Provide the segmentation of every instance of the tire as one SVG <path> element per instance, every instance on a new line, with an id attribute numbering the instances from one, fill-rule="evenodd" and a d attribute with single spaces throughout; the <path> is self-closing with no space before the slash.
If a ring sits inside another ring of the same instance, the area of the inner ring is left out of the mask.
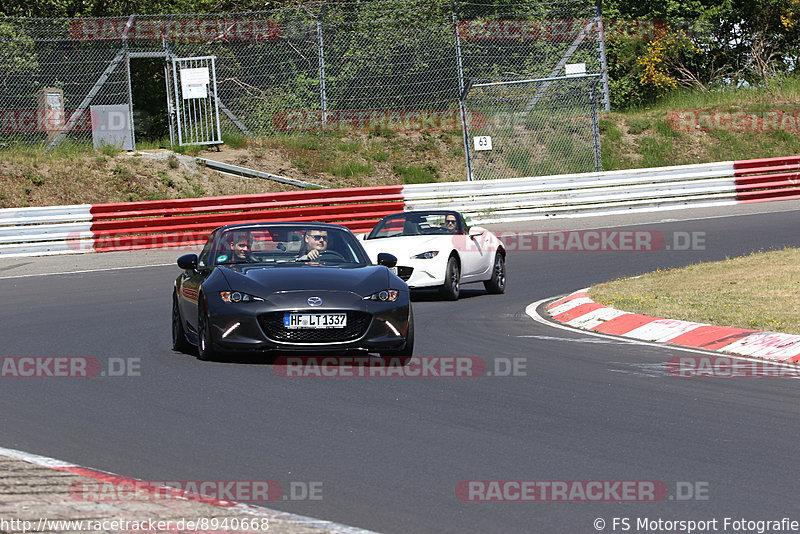
<path id="1" fill-rule="evenodd" d="M 413 311 L 410 311 L 408 332 L 405 345 L 401 350 L 383 351 L 380 354 L 382 358 L 399 358 L 403 366 L 407 365 L 409 361 L 413 356 L 414 344 L 414 330 Z"/>
<path id="2" fill-rule="evenodd" d="M 440 287 L 439 293 L 444 299 L 453 301 L 458 299 L 460 290 L 460 267 L 458 261 L 455 256 L 451 256 L 448 261 L 445 273 L 445 280 L 444 285 Z"/>
<path id="3" fill-rule="evenodd" d="M 191 347 L 189 343 L 186 339 L 186 335 L 178 304 L 177 294 L 173 291 L 172 318 L 172 349 L 179 352 L 187 352 Z"/>
<path id="4" fill-rule="evenodd" d="M 208 316 L 204 300 L 200 300 L 198 308 L 198 359 L 205 361 L 216 361 L 217 354 L 213 346 L 213 337 L 208 322 Z"/>
<path id="5" fill-rule="evenodd" d="M 503 255 L 498 252 L 495 257 L 494 262 L 492 276 L 489 280 L 483 282 L 487 292 L 491 294 L 502 294 L 505 290 L 506 279 L 505 260 Z"/>

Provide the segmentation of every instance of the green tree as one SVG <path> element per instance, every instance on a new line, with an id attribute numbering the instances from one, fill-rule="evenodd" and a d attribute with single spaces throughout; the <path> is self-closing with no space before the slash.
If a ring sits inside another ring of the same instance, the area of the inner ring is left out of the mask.
<path id="1" fill-rule="evenodd" d="M 771 77 L 792 72 L 800 49 L 800 2 L 796 0 L 668 0 L 664 1 L 608 0 L 602 3 L 605 20 L 623 19 L 664 21 L 667 33 L 636 41 L 612 41 L 607 43 L 608 66 L 613 104 L 618 108 L 649 103 L 666 91 L 680 86 L 692 85 L 706 89 L 741 84 L 765 84 Z M 662 63 L 654 70 L 653 61 L 657 59 Z M 679 38 L 681 29 L 686 32 L 686 39 Z"/>

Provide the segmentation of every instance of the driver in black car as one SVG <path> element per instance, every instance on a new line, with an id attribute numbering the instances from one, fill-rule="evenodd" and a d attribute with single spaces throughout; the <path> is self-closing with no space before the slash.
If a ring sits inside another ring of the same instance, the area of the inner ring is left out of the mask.
<path id="1" fill-rule="evenodd" d="M 328 235 L 327 230 L 311 229 L 304 235 L 306 255 L 309 260 L 317 260 L 320 256 L 328 247 Z"/>

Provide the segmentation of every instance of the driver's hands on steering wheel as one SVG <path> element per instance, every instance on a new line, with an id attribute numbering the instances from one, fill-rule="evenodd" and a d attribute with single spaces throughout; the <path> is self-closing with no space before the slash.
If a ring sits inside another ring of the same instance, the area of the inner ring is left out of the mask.
<path id="1" fill-rule="evenodd" d="M 295 261 L 316 261 L 326 255 L 331 256 L 334 258 L 337 258 L 342 261 L 346 261 L 344 256 L 341 253 L 334 250 L 327 249 L 323 250 L 313 249 L 307 253 L 303 255 L 298 257 Z"/>

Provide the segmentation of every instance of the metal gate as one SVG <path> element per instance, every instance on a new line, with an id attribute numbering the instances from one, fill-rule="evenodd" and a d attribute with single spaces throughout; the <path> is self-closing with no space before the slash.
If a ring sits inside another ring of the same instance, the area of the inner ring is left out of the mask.
<path id="1" fill-rule="evenodd" d="M 465 106 L 468 115 L 465 144 L 469 179 L 481 180 L 595 171 L 602 170 L 598 121 L 598 96 L 597 87 L 601 75 L 592 74 L 477 84 L 472 85 L 467 92 Z"/>
<path id="2" fill-rule="evenodd" d="M 167 79 L 168 109 L 170 120 L 170 136 L 172 144 L 185 145 L 213 145 L 222 143 L 219 117 L 215 65 L 216 56 L 205 56 L 203 57 L 181 58 L 174 57 L 167 61 Z"/>

